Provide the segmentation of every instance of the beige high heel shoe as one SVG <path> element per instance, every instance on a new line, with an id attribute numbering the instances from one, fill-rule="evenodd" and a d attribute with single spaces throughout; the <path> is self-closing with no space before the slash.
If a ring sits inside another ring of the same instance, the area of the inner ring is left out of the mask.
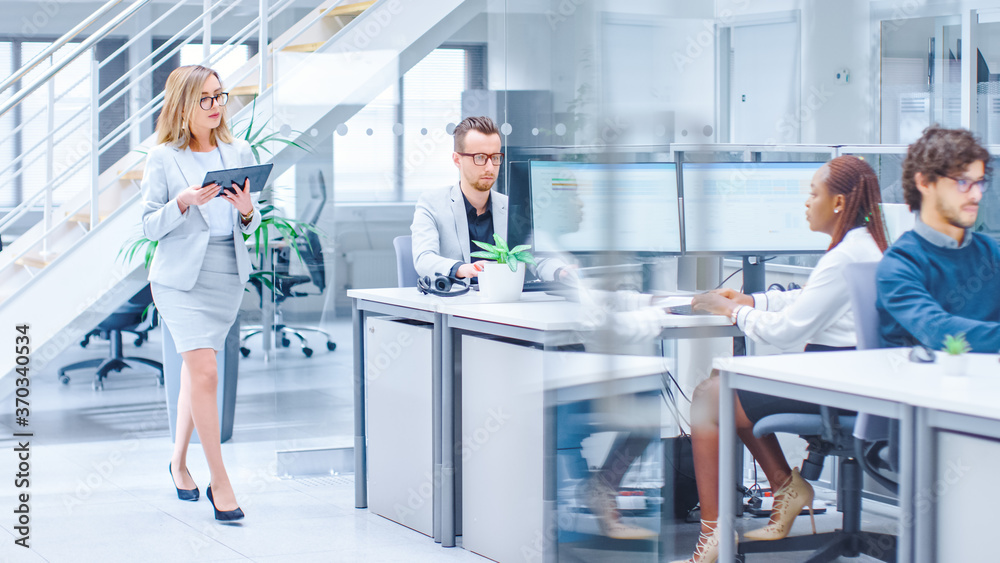
<path id="1" fill-rule="evenodd" d="M 811 485 L 801 477 L 798 468 L 794 468 L 788 481 L 774 493 L 774 504 L 770 524 L 760 529 L 745 533 L 743 537 L 750 540 L 761 541 L 777 540 L 784 538 L 789 534 L 795 517 L 799 515 L 803 507 L 808 507 L 813 533 L 816 534 L 816 529 L 812 506 L 814 491 Z"/>
<path id="2" fill-rule="evenodd" d="M 710 524 L 714 525 L 710 533 L 701 532 L 694 552 L 690 558 L 683 560 L 676 560 L 671 563 L 715 563 L 718 559 L 720 539 L 717 521 L 704 521 L 703 519 L 702 524 Z M 738 534 L 734 531 L 734 541 L 738 541 Z"/>
<path id="3" fill-rule="evenodd" d="M 586 482 L 585 489 L 585 500 L 592 513 L 597 517 L 597 521 L 603 535 L 610 538 L 622 540 L 651 540 L 658 536 L 657 532 L 649 529 L 624 523 L 618 510 L 615 490 L 604 482 L 599 473 Z"/>

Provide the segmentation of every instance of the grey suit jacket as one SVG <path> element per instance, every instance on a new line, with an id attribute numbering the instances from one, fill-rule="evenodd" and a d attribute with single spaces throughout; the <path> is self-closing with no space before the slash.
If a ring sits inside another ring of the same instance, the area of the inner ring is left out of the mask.
<path id="1" fill-rule="evenodd" d="M 209 225 L 207 214 L 203 214 L 199 206 L 191 206 L 182 214 L 175 200 L 180 192 L 193 185 L 200 185 L 203 179 L 198 173 L 201 169 L 189 149 L 181 150 L 166 143 L 153 148 L 147 156 L 141 187 L 144 204 L 142 220 L 144 236 L 158 243 L 148 275 L 149 281 L 185 291 L 194 287 L 206 252 L 209 240 Z M 247 283 L 252 267 L 242 233 L 254 233 L 261 221 L 259 205 L 255 203 L 253 219 L 244 227 L 234 207 L 231 215 L 234 226 L 233 238 L 239 277 L 242 283 Z M 239 139 L 231 144 L 219 143 L 220 154 L 225 168 L 231 168 L 256 164 L 248 143 Z"/>
<path id="2" fill-rule="evenodd" d="M 419 197 L 411 226 L 413 260 L 418 277 L 428 276 L 433 278 L 435 274 L 447 275 L 456 263 L 471 263 L 468 223 L 463 196 L 460 185 L 456 183 L 453 187 L 426 191 Z M 490 197 L 494 224 L 494 232 L 507 241 L 508 213 L 507 209 L 508 197 L 493 190 Z M 539 259 L 536 274 L 543 279 L 552 279 L 557 269 L 565 264 L 556 260 Z"/>

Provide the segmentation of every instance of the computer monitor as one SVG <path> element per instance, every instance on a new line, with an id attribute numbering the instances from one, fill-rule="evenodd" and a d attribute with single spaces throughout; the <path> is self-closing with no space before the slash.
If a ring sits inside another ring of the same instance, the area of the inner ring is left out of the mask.
<path id="1" fill-rule="evenodd" d="M 530 178 L 531 221 L 533 232 L 533 249 L 539 253 L 562 252 L 589 253 L 614 252 L 628 252 L 680 254 L 681 247 L 676 168 L 675 163 L 642 163 L 608 164 L 568 162 L 530 161 Z"/>
<path id="2" fill-rule="evenodd" d="M 682 163 L 682 202 L 684 222 L 684 253 L 736 255 L 793 254 L 823 253 L 832 241 L 828 235 L 811 231 L 806 220 L 805 204 L 810 192 L 811 178 L 824 163 L 755 162 L 727 163 Z"/>

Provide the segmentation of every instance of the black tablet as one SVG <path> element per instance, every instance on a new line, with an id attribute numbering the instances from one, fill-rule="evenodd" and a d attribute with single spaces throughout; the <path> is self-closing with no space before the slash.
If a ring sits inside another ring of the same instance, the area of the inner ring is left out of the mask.
<path id="1" fill-rule="evenodd" d="M 232 184 L 235 183 L 240 186 L 243 186 L 246 179 L 249 179 L 251 193 L 256 193 L 261 191 L 266 183 L 274 164 L 266 164 L 221 170 L 207 172 L 203 182 L 203 186 L 214 183 L 220 185 L 220 190 L 216 197 L 221 196 L 226 189 L 232 190 Z"/>

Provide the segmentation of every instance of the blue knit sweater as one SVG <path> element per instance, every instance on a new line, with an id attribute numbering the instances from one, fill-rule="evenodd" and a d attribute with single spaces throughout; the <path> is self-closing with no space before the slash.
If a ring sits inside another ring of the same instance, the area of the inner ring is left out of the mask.
<path id="1" fill-rule="evenodd" d="M 1000 247 L 993 239 L 978 233 L 967 232 L 973 238 L 968 245 L 952 249 L 936 246 L 912 230 L 904 234 L 886 251 L 877 271 L 877 307 L 879 314 L 882 345 L 888 347 L 911 346 L 919 342 L 932 349 L 942 349 L 945 336 L 964 333 L 974 352 L 995 353 L 1000 351 Z"/>

